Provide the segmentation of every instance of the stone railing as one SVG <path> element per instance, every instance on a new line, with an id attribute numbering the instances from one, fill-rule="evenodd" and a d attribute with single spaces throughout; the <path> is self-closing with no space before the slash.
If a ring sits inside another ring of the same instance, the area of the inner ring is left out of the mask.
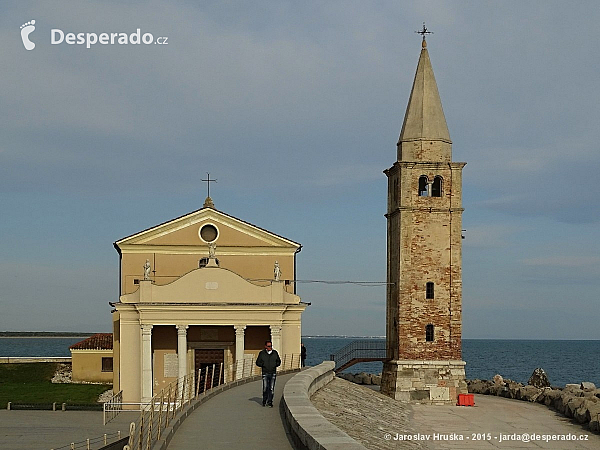
<path id="1" fill-rule="evenodd" d="M 304 370 L 289 380 L 284 387 L 282 399 L 286 421 L 289 427 L 292 438 L 297 448 L 315 450 L 341 448 L 353 450 L 366 449 L 348 435 L 325 419 L 313 405 L 310 400 L 310 396 L 332 380 L 334 376 L 335 361 L 325 361 L 320 365 Z"/>

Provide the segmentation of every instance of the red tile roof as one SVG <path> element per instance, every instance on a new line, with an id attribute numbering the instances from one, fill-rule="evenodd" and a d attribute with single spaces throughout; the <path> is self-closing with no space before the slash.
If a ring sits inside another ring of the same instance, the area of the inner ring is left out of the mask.
<path id="1" fill-rule="evenodd" d="M 72 350 L 113 350 L 113 333 L 97 333 L 69 347 Z"/>

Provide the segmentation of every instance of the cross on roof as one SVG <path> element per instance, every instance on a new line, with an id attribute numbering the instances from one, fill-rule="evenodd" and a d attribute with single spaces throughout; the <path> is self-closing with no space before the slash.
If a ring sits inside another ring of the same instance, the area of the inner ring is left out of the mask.
<path id="1" fill-rule="evenodd" d="M 211 180 L 210 175 L 207 171 L 207 179 L 203 179 L 200 181 L 205 182 L 207 182 L 207 197 L 210 197 L 210 182 L 215 182 L 216 184 L 217 180 L 216 179 L 212 179 Z"/>
<path id="2" fill-rule="evenodd" d="M 425 22 L 423 22 L 423 26 L 422 30 L 419 31 L 415 31 L 415 33 L 421 34 L 423 38 L 423 41 L 425 41 L 425 36 L 428 34 L 433 34 L 433 32 L 428 31 L 428 30 L 425 25 Z"/>

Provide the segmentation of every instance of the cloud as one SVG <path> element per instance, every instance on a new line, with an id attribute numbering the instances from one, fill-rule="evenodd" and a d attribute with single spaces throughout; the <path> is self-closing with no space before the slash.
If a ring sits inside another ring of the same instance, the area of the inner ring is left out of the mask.
<path id="1" fill-rule="evenodd" d="M 580 268 L 600 265 L 600 257 L 590 256 L 565 255 L 561 256 L 556 256 L 532 258 L 523 259 L 521 263 L 527 266 L 549 267 L 562 268 Z"/>
<path id="2" fill-rule="evenodd" d="M 380 180 L 382 177 L 380 167 L 364 164 L 358 164 L 352 165 L 342 164 L 325 172 L 321 170 L 317 178 L 311 179 L 311 184 L 320 187 L 329 187 L 338 185 L 357 184 L 366 181 Z"/>
<path id="3" fill-rule="evenodd" d="M 466 237 L 462 244 L 467 248 L 486 248 L 488 249 L 505 247 L 514 241 L 515 235 L 524 231 L 525 227 L 514 225 L 498 225 L 491 224 L 487 225 L 481 225 L 469 226 L 462 234 Z"/>

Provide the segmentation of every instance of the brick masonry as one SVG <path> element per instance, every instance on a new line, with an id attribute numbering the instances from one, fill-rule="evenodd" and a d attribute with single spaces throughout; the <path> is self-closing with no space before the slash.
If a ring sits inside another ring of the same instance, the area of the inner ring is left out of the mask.
<path id="1" fill-rule="evenodd" d="M 401 401 L 455 404 L 459 393 L 467 393 L 464 368 L 465 364 L 461 359 L 462 309 L 462 199 L 462 169 L 465 163 L 434 161 L 398 161 L 385 172 L 388 177 L 388 272 L 387 311 L 388 361 L 384 366 L 381 392 Z M 419 195 L 419 180 L 425 176 L 429 184 L 438 176 L 441 180 L 441 194 L 438 198 L 431 195 L 431 185 L 429 195 Z M 433 283 L 433 298 L 427 298 L 427 283 Z M 433 339 L 427 340 L 426 326 L 433 326 Z M 423 153 L 431 156 L 432 149 Z"/>
<path id="2" fill-rule="evenodd" d="M 388 226 L 388 280 L 393 284 L 388 288 L 387 315 L 387 334 L 391 339 L 388 357 L 392 359 L 461 360 L 462 289 L 461 266 L 461 231 L 462 227 L 461 174 L 464 163 L 399 162 L 385 172 L 389 177 Z M 442 178 L 442 197 L 419 196 L 419 179 L 423 175 L 431 182 L 437 176 Z M 426 325 L 434 325 L 434 339 L 430 342 L 426 341 Z M 426 299 L 426 285 L 430 281 L 434 286 L 434 298 Z"/>

